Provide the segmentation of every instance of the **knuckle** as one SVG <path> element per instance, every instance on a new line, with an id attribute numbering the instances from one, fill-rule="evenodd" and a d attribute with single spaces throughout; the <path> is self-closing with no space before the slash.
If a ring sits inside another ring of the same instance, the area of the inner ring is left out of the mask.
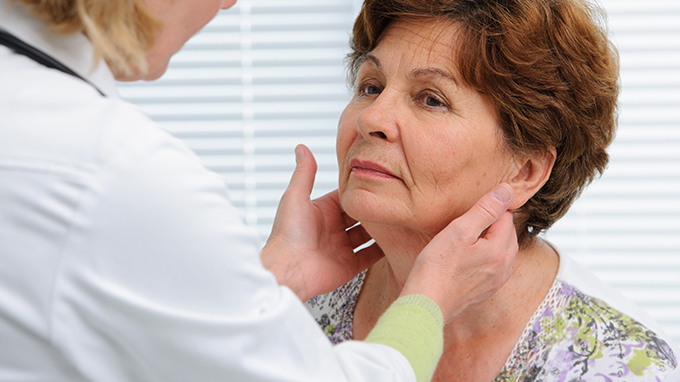
<path id="1" fill-rule="evenodd" d="M 494 221 L 498 219 L 500 210 L 499 204 L 489 200 L 482 200 L 479 204 L 479 208 L 484 218 L 487 218 Z"/>
<path id="2" fill-rule="evenodd" d="M 459 242 L 468 243 L 472 243 L 476 242 L 479 237 L 479 233 L 473 226 L 469 226 L 462 227 L 457 233 L 457 237 L 454 238 Z"/>

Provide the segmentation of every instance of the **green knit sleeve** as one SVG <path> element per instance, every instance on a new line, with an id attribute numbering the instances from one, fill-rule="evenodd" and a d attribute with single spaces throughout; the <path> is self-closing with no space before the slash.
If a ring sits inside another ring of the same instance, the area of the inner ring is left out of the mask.
<path id="1" fill-rule="evenodd" d="M 442 312 L 435 302 L 423 295 L 409 295 L 397 299 L 381 317 L 365 341 L 390 346 L 401 352 L 410 363 L 415 373 L 418 382 L 431 380 L 439 360 L 443 352 L 443 330 L 444 324 Z"/>

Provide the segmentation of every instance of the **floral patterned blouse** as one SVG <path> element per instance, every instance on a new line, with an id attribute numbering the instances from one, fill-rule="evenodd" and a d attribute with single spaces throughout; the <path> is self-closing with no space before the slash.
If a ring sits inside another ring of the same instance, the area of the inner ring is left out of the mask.
<path id="1" fill-rule="evenodd" d="M 546 297 L 527 324 L 524 331 L 507 361 L 493 382 L 561 382 L 584 381 L 610 382 L 617 381 L 663 381 L 678 365 L 676 356 L 668 343 L 637 321 L 617 311 L 601 300 L 584 294 L 574 287 L 556 279 Z M 366 273 L 364 271 L 348 283 L 331 293 L 313 298 L 307 302 L 307 306 L 330 340 L 336 344 L 353 338 L 353 313 Z"/>

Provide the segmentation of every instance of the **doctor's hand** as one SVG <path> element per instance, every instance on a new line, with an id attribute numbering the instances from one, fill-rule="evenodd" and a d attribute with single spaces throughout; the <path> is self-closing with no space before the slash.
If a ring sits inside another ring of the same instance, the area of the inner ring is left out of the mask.
<path id="1" fill-rule="evenodd" d="M 261 260 L 264 266 L 276 276 L 280 285 L 285 285 L 294 291 L 301 300 L 305 301 L 314 296 L 330 292 L 350 281 L 356 275 L 384 256 L 377 244 L 355 253 L 353 249 L 369 241 L 370 237 L 360 225 L 350 229 L 356 222 L 344 213 L 340 205 L 337 190 L 329 193 L 315 200 L 309 200 L 317 168 L 316 162 L 310 150 L 303 145 L 298 145 L 295 150 L 297 164 L 290 183 L 279 204 L 271 234 L 261 254 Z"/>
<path id="2" fill-rule="evenodd" d="M 502 287 L 512 274 L 512 264 L 518 251 L 518 244 L 512 214 L 508 210 L 513 194 L 512 188 L 506 184 L 500 184 L 484 196 L 465 214 L 453 221 L 430 241 L 417 258 L 400 296 L 420 293 L 430 298 L 441 308 L 445 323 L 449 322 L 469 306 L 489 298 Z"/>

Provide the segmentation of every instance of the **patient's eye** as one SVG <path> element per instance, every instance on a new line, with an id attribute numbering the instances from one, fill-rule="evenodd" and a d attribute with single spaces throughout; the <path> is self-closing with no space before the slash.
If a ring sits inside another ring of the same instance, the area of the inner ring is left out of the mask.
<path id="1" fill-rule="evenodd" d="M 450 105 L 442 94 L 431 90 L 427 90 L 422 92 L 412 99 L 417 104 L 422 108 L 435 111 L 450 110 Z"/>
<path id="2" fill-rule="evenodd" d="M 427 106 L 434 107 L 439 107 L 446 106 L 445 104 L 436 98 L 431 96 L 426 96 L 428 97 L 425 97 L 424 101 Z"/>
<path id="3" fill-rule="evenodd" d="M 364 88 L 364 92 L 367 94 L 379 94 L 380 92 L 380 88 L 374 85 L 368 85 Z"/>
<path id="4" fill-rule="evenodd" d="M 358 88 L 358 94 L 360 97 L 369 96 L 379 95 L 382 91 L 382 86 L 374 81 L 368 81 L 362 83 Z"/>

